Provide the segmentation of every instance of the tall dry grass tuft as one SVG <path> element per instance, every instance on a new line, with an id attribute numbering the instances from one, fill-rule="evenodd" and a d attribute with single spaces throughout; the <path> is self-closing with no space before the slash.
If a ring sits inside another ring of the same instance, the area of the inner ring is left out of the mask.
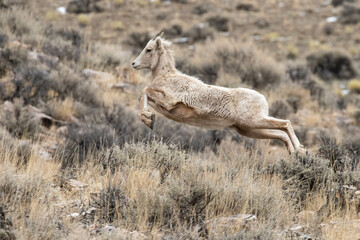
<path id="1" fill-rule="evenodd" d="M 27 9 L 16 6 L 10 8 L 7 10 L 2 10 L 2 13 L 0 17 L 0 25 L 3 31 L 9 34 L 11 39 L 20 39 L 27 44 L 31 44 L 35 46 L 39 46 L 42 42 L 43 38 L 43 28 L 41 23 L 35 19 L 34 14 L 27 10 Z"/>
<path id="2" fill-rule="evenodd" d="M 205 82 L 212 84 L 219 84 L 228 87 L 238 87 L 241 85 L 246 85 L 254 88 L 261 89 L 271 88 L 273 86 L 277 86 L 284 81 L 284 70 L 282 65 L 276 63 L 269 55 L 257 50 L 256 46 L 233 39 L 219 39 L 206 42 L 206 44 L 196 44 L 194 56 L 190 58 L 186 55 L 177 57 L 177 67 L 185 73 L 196 76 Z"/>
<path id="3" fill-rule="evenodd" d="M 26 164 L 19 163 L 20 157 L 15 150 L 17 145 L 10 146 L 2 140 L 0 159 L 0 204 L 6 208 L 12 220 L 15 234 L 21 238 L 35 236 L 40 239 L 58 236 L 76 238 L 77 234 L 88 237 L 95 233 L 93 229 L 100 229 L 109 224 L 115 228 L 113 237 L 119 236 L 120 232 L 135 231 L 143 233 L 149 237 L 183 237 L 190 236 L 194 238 L 205 236 L 215 239 L 229 239 L 274 236 L 286 236 L 286 231 L 294 225 L 297 214 L 303 210 L 312 209 L 318 217 L 317 223 L 342 216 L 354 217 L 351 213 L 357 209 L 342 184 L 354 184 L 347 179 L 355 178 L 357 169 L 335 172 L 329 163 L 328 154 L 322 158 L 311 156 L 286 157 L 286 152 L 273 154 L 263 154 L 255 150 L 246 150 L 244 145 L 226 140 L 219 148 L 218 153 L 208 152 L 187 152 L 174 145 L 169 145 L 156 141 L 145 143 L 127 143 L 123 146 L 100 144 L 98 149 L 91 146 L 82 150 L 83 160 L 65 167 L 60 161 L 65 160 L 63 152 L 58 151 L 52 160 L 43 160 L 32 150 Z M 222 225 L 213 225 L 220 220 L 240 214 L 253 214 L 258 218 L 253 222 L 238 226 L 236 231 L 231 231 Z M 262 146 L 262 151 L 271 151 L 268 147 Z M 335 194 L 333 187 L 338 183 Z"/>

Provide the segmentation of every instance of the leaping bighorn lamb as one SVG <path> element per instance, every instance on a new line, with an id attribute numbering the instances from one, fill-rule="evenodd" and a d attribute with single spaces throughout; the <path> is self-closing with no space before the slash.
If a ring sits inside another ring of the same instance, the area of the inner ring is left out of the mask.
<path id="1" fill-rule="evenodd" d="M 263 139 L 278 139 L 284 142 L 289 152 L 303 151 L 303 147 L 296 136 L 289 120 L 284 120 L 273 118 L 268 115 L 268 104 L 264 96 L 253 90 L 242 88 L 228 88 L 210 85 L 204 83 L 198 79 L 179 72 L 175 67 L 175 62 L 170 47 L 171 43 L 162 39 L 162 31 L 148 42 L 146 46 L 132 64 L 134 69 L 148 69 L 152 71 L 152 79 L 151 86 L 144 89 L 140 98 L 141 112 L 141 119 L 148 127 L 153 128 L 154 120 L 154 114 L 149 111 L 148 104 L 158 112 L 175 121 L 209 129 L 215 129 L 232 128 L 242 135 L 252 138 Z"/>

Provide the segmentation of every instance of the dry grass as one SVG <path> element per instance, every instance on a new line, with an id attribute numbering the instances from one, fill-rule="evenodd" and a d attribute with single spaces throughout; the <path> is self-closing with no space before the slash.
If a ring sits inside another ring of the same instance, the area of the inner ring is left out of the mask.
<path id="1" fill-rule="evenodd" d="M 277 86 L 284 78 L 283 74 L 284 70 L 282 65 L 277 64 L 272 58 L 259 51 L 253 46 L 247 43 L 243 43 L 236 39 L 228 39 L 220 38 L 214 41 L 209 41 L 204 44 L 195 44 L 195 53 L 189 58 L 189 54 L 177 55 L 177 67 L 185 73 L 196 76 L 205 82 L 212 84 L 219 82 L 222 86 L 231 87 L 238 87 L 243 84 L 259 89 L 269 88 Z M 225 79 L 229 79 L 229 84 Z"/>
<path id="2" fill-rule="evenodd" d="M 323 17 L 338 14 L 320 3 L 293 0 L 284 2 L 272 1 L 239 4 L 234 2 L 212 1 L 203 5 L 193 1 L 113 1 L 87 1 L 88 7 L 92 8 L 99 3 L 106 2 L 103 12 L 90 13 L 84 27 L 79 29 L 78 14 L 65 14 L 58 18 L 53 17 L 56 4 L 31 2 L 37 7 L 32 14 L 28 9 L 13 7 L 0 10 L 0 234 L 4 231 L 1 208 L 5 208 L 6 230 L 15 234 L 18 239 L 293 239 L 309 237 L 315 239 L 358 239 L 360 203 L 355 193 L 360 188 L 359 146 L 348 144 L 347 140 L 358 133 L 358 94 L 351 94 L 335 96 L 332 92 L 335 86 L 340 90 L 347 90 L 335 80 L 331 86 L 314 75 L 337 78 L 355 77 L 359 59 L 355 50 L 352 57 L 342 51 L 333 51 L 330 47 L 334 44 L 347 49 L 358 41 L 351 33 L 357 30 L 358 26 L 347 27 L 343 35 L 337 34 L 343 27 L 334 22 L 324 37 Z M 149 73 L 140 73 L 129 69 L 131 61 L 160 27 L 165 27 L 170 39 L 187 37 L 187 43 L 174 44 L 178 68 L 209 83 L 230 87 L 249 87 L 259 89 L 268 99 L 274 115 L 290 119 L 301 142 L 310 148 L 309 154 L 288 156 L 285 148 L 267 140 L 250 140 L 229 131 L 210 131 L 179 124 L 157 115 L 154 131 L 150 131 L 139 120 L 138 97 L 142 89 L 149 84 Z M 59 121 L 46 128 L 29 110 L 30 104 Z M 107 72 L 108 78 L 96 79 L 84 76 L 84 68 Z M 249 222 L 236 218 L 237 214 L 255 214 L 256 220 Z M 120 82 L 128 84 L 129 88 L 117 89 L 107 86 Z M 15 103 L 14 110 L 6 108 L 5 101 Z M 301 224 L 302 229 L 296 232 L 290 228 Z M 51 22 L 51 27 L 40 21 L 44 19 Z M 315 54 L 307 54 L 311 49 L 319 49 Z M 121 18 L 121 23 L 108 21 Z M 318 9 L 316 14 L 306 9 Z M 322 132 L 333 137 L 321 137 Z M 295 58 L 297 62 L 284 62 Z"/>
<path id="3" fill-rule="evenodd" d="M 340 207 L 324 205 L 324 189 L 321 184 L 328 186 L 326 181 L 331 179 L 331 171 L 326 167 L 325 160 L 301 160 L 293 158 L 283 159 L 286 153 L 278 153 L 272 156 L 254 154 L 230 142 L 222 145 L 218 154 L 209 153 L 186 153 L 175 146 L 154 142 L 146 144 L 126 144 L 121 148 L 115 146 L 98 151 L 90 150 L 85 156 L 84 161 L 75 168 L 61 168 L 61 152 L 54 156 L 54 160 L 47 161 L 39 159 L 33 152 L 29 157 L 27 165 L 19 164 L 19 160 L 13 149 L 2 142 L 2 150 L 0 157 L 1 187 L 0 202 L 6 209 L 13 222 L 13 230 L 19 239 L 25 239 L 30 236 L 42 239 L 57 237 L 75 239 L 79 237 L 90 237 L 94 230 L 108 224 L 120 229 L 114 231 L 111 237 L 115 239 L 120 231 L 136 230 L 150 237 L 158 238 L 162 236 L 166 238 L 174 234 L 180 237 L 190 236 L 197 238 L 204 233 L 196 231 L 206 222 L 213 219 L 244 213 L 256 214 L 258 220 L 251 224 L 258 227 L 248 229 L 245 233 L 241 228 L 234 232 L 217 232 L 216 228 L 207 229 L 207 233 L 210 238 L 222 239 L 240 236 L 256 236 L 269 235 L 271 240 L 279 231 L 285 238 L 285 230 L 296 224 L 294 216 L 301 210 L 314 210 L 316 215 L 318 209 L 325 206 L 330 216 L 326 222 L 344 217 L 350 222 L 355 216 L 350 209 L 342 211 Z M 302 179 L 297 173 L 301 164 L 310 164 L 310 171 Z M 338 233 L 333 232 L 324 224 L 323 235 L 335 239 Z M 82 188 L 69 186 L 70 178 L 88 184 Z M 308 204 L 295 209 L 297 196 L 301 196 L 300 200 Z M 301 219 L 310 232 L 311 226 L 306 225 L 306 221 L 319 221 L 311 219 Z M 315 189 L 308 188 L 313 180 L 317 184 Z M 354 231 L 346 234 L 354 238 L 358 234 Z M 347 225 L 336 226 L 344 231 Z M 74 213 L 80 213 L 75 217 L 68 216 Z M 86 223 L 80 234 L 82 223 Z M 296 181 L 309 181 L 301 184 Z M 275 168 L 275 172 L 267 170 Z M 261 148 L 266 152 L 266 146 Z"/>
<path id="4" fill-rule="evenodd" d="M 12 39 L 18 38 L 25 42 L 36 46 L 42 42 L 43 29 L 40 23 L 36 21 L 32 13 L 23 8 L 14 7 L 7 11 L 3 11 L 0 17 L 0 25 L 3 31 L 8 33 Z"/>

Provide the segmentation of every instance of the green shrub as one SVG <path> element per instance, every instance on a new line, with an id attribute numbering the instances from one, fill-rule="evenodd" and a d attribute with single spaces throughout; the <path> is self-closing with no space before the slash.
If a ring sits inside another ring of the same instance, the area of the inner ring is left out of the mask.
<path id="1" fill-rule="evenodd" d="M 22 137 L 34 137 L 35 133 L 39 132 L 41 124 L 41 119 L 36 116 L 34 112 L 33 112 L 28 109 L 24 108 L 23 104 L 24 104 L 22 100 L 16 100 L 13 106 L 13 109 L 9 109 L 5 110 L 1 113 L 2 115 L 1 120 L 1 124 L 15 137 L 21 138 Z"/>
<path id="2" fill-rule="evenodd" d="M 360 179 L 359 168 L 359 149 L 349 143 L 338 145 L 334 139 L 322 135 L 321 142 L 317 156 L 305 155 L 298 155 L 291 161 L 283 159 L 277 161 L 274 165 L 269 167 L 271 174 L 280 174 L 284 179 L 284 189 L 287 196 L 292 199 L 302 206 L 305 200 L 310 198 L 315 193 L 321 192 L 327 196 L 327 204 L 334 202 L 339 202 L 338 206 L 342 208 L 345 207 L 345 202 L 349 200 L 348 196 L 344 196 L 344 185 L 352 185 L 357 186 Z"/>
<path id="3" fill-rule="evenodd" d="M 81 27 L 85 27 L 87 26 L 91 23 L 91 19 L 88 15 L 84 14 L 80 14 L 79 16 L 78 14 L 78 22 Z"/>
<path id="4" fill-rule="evenodd" d="M 207 21 L 212 28 L 213 26 L 216 30 L 220 31 L 225 32 L 229 31 L 229 19 L 227 17 L 219 16 L 214 16 L 207 18 Z"/>
<path id="5" fill-rule="evenodd" d="M 226 41 L 220 42 L 215 46 L 215 54 L 222 65 L 224 72 L 237 76 L 241 79 L 240 80 L 250 85 L 255 88 L 265 88 L 277 84 L 283 80 L 283 73 L 281 67 L 272 59 L 264 55 L 251 46 L 241 45 L 236 44 L 236 42 Z"/>
<path id="6" fill-rule="evenodd" d="M 350 91 L 356 93 L 360 93 L 360 80 L 355 79 L 351 79 L 353 80 L 349 81 L 348 86 Z"/>
<path id="7" fill-rule="evenodd" d="M 345 52 L 341 50 L 321 50 L 316 52 L 312 53 L 306 57 L 308 67 L 313 73 L 317 75 L 324 80 L 331 80 L 335 78 L 340 79 L 349 79 L 355 77 L 357 73 L 353 65 L 352 58 Z"/>
<path id="8" fill-rule="evenodd" d="M 63 41 L 62 41 L 58 39 L 57 40 L 53 40 L 44 42 L 42 47 L 42 51 L 46 54 L 57 57 L 61 60 L 75 61 L 76 63 L 80 58 L 80 49 L 72 45 L 71 43 Z"/>
<path id="9" fill-rule="evenodd" d="M 19 38 L 24 42 L 35 46 L 41 43 L 43 36 L 43 28 L 40 22 L 36 20 L 32 13 L 25 8 L 13 7 L 1 11 L 0 20 L 0 27 L 2 31 L 7 33 L 11 36 Z"/>
<path id="10" fill-rule="evenodd" d="M 125 27 L 122 21 L 114 21 L 110 23 L 110 28 L 117 31 L 122 31 L 126 28 Z"/>
<path id="11" fill-rule="evenodd" d="M 202 42 L 208 39 L 212 39 L 214 36 L 214 34 L 212 30 L 208 27 L 204 26 L 200 26 L 196 25 L 187 30 L 184 34 L 185 37 L 188 37 L 189 43 Z"/>
<path id="12" fill-rule="evenodd" d="M 134 52 L 138 53 L 139 52 L 144 48 L 151 38 L 148 32 L 133 32 L 129 34 L 128 39 L 124 42 L 128 45 L 132 47 Z"/>
<path id="13" fill-rule="evenodd" d="M 188 59 L 184 59 L 178 58 L 178 59 L 176 63 L 177 69 L 178 69 L 186 74 L 197 77 L 201 80 L 208 84 L 215 84 L 216 80 L 217 80 L 220 68 L 220 64 L 218 62 L 208 61 L 204 61 L 198 64 L 192 64 L 194 63 L 188 61 Z"/>

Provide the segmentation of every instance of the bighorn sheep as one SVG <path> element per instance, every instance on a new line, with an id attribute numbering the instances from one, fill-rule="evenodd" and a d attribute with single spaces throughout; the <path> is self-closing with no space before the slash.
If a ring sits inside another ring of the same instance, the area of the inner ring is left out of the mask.
<path id="1" fill-rule="evenodd" d="M 175 63 L 174 58 L 170 49 L 170 43 L 162 38 L 162 33 L 158 33 L 154 38 L 149 41 L 144 49 L 132 64 L 134 69 L 148 69 L 152 71 L 152 79 L 151 86 L 144 89 L 140 98 L 141 112 L 141 119 L 148 127 L 153 128 L 154 120 L 154 114 L 149 111 L 148 104 L 157 111 L 172 120 L 183 123 L 209 129 L 215 129 L 232 128 L 242 135 L 252 138 L 263 139 L 278 139 L 284 142 L 289 152 L 301 151 L 304 149 L 296 136 L 289 120 L 284 120 L 278 119 L 268 116 L 268 104 L 264 96 L 253 90 L 242 88 L 228 88 L 210 85 L 204 83 L 198 79 L 179 72 L 175 67 Z"/>

